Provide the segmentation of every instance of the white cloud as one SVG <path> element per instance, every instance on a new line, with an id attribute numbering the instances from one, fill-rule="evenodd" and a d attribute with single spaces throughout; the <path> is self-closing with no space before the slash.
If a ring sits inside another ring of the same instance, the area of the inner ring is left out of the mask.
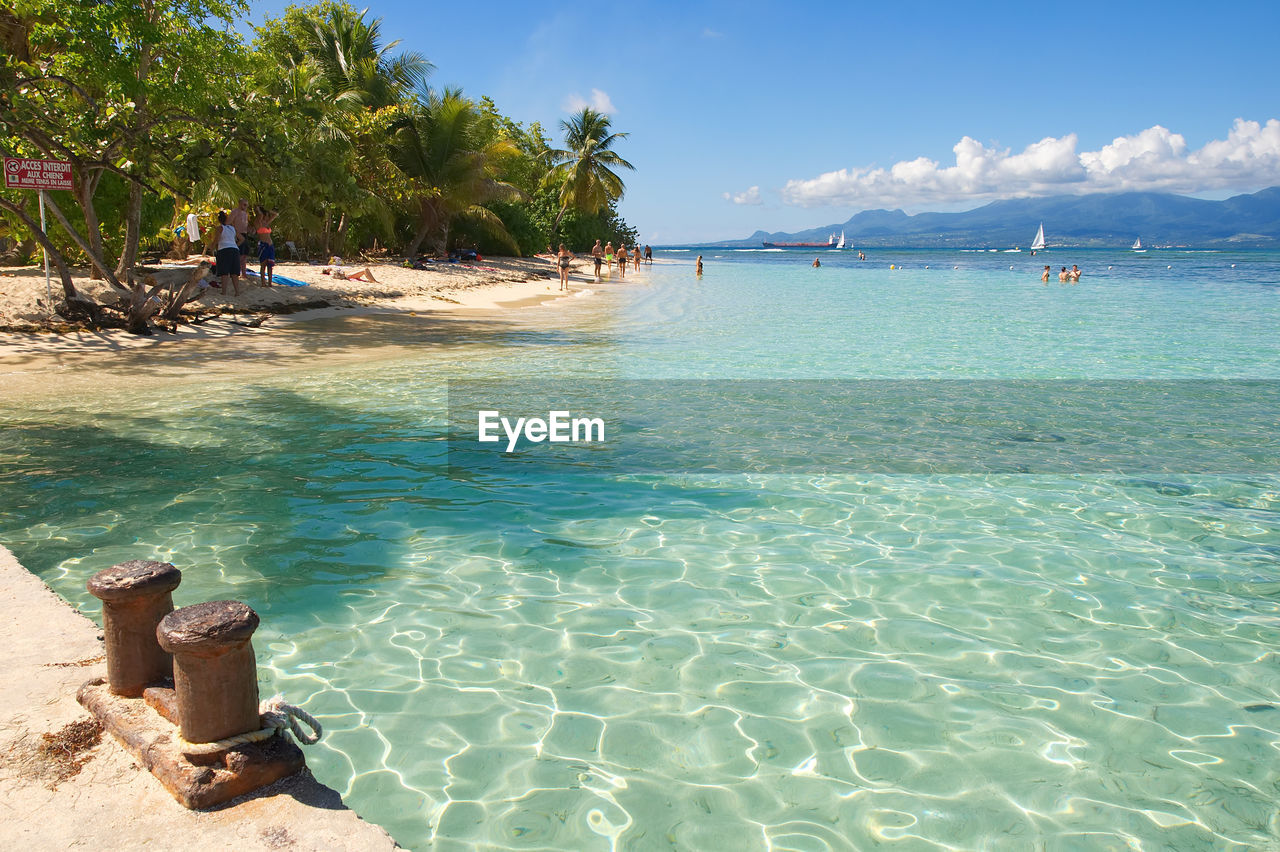
<path id="1" fill-rule="evenodd" d="M 579 112 L 584 108 L 589 107 L 597 112 L 608 114 L 614 114 L 616 110 L 608 94 L 602 90 L 592 88 L 590 100 L 585 99 L 578 93 L 574 93 L 568 96 L 563 105 L 564 112 L 572 113 Z"/>
<path id="2" fill-rule="evenodd" d="M 728 192 L 723 193 L 723 198 L 737 205 L 759 205 L 763 203 L 760 193 L 760 186 L 753 186 L 744 192 L 735 194 Z"/>
<path id="3" fill-rule="evenodd" d="M 1018 153 L 985 145 L 965 135 L 954 147 L 955 165 L 945 166 L 923 157 L 882 168 L 843 169 L 808 179 L 788 181 L 781 191 L 785 203 L 797 206 L 895 207 L 1046 195 L 1140 190 L 1193 193 L 1224 189 L 1250 190 L 1280 182 L 1280 120 L 1270 119 L 1265 124 L 1237 119 L 1225 140 L 1214 140 L 1190 152 L 1184 137 L 1158 125 L 1131 136 L 1119 137 L 1097 151 L 1076 152 L 1077 136 L 1047 137 Z"/>

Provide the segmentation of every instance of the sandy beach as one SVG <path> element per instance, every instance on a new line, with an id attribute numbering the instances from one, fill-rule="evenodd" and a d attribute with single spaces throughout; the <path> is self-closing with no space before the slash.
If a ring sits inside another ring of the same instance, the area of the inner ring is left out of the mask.
<path id="1" fill-rule="evenodd" d="M 490 308 L 505 304 L 554 296 L 557 286 L 553 264 L 545 258 L 496 258 L 473 264 L 439 262 L 426 269 L 411 269 L 395 263 L 368 263 L 348 260 L 342 268 L 350 275 L 368 266 L 377 282 L 337 278 L 324 272 L 328 266 L 298 262 L 277 264 L 276 273 L 303 282 L 307 286 L 264 286 L 256 275 L 240 279 L 240 295 L 229 295 L 212 286 L 199 301 L 189 306 L 191 312 L 295 314 L 307 310 L 369 308 L 404 310 L 449 310 L 463 308 Z M 66 328 L 60 317 L 52 316 L 47 301 L 43 268 L 34 266 L 0 269 L 0 330 L 34 332 Z M 105 281 L 90 279 L 86 268 L 72 270 L 76 287 L 100 303 L 110 303 L 119 297 Z M 203 258 L 193 254 L 186 263 L 166 262 L 161 269 L 192 267 Z M 52 292 L 55 303 L 63 298 L 56 271 L 52 277 Z M 575 261 L 574 276 L 579 277 L 585 264 L 582 260 Z M 256 266 L 251 262 L 250 271 L 256 273 Z"/>
<path id="2" fill-rule="evenodd" d="M 130 383 L 160 381 L 197 369 L 208 374 L 241 370 L 247 362 L 259 370 L 288 369 L 315 355 L 288 330 L 325 321 L 337 322 L 327 343 L 327 358 L 368 358 L 367 335 L 382 332 L 389 352 L 396 350 L 395 341 L 420 345 L 467 326 L 490 328 L 502 325 L 506 312 L 585 292 L 593 284 L 589 260 L 577 259 L 571 271 L 569 293 L 561 292 L 553 263 L 544 257 L 487 259 L 477 264 L 439 264 L 423 271 L 389 263 L 368 264 L 377 282 L 333 279 L 320 264 L 286 263 L 277 266 L 279 274 L 307 282 L 307 286 L 262 286 L 256 278 L 242 279 L 240 296 L 228 298 L 212 287 L 192 308 L 192 321 L 148 336 L 132 335 L 121 329 L 78 329 L 48 318 L 43 269 L 34 266 L 0 270 L 0 374 L 10 397 L 48 394 L 50 380 L 56 381 L 59 393 L 68 394 L 117 378 Z M 73 276 L 77 287 L 100 302 L 111 298 L 112 290 L 104 281 L 92 281 L 84 268 Z M 52 285 L 55 302 L 62 294 L 56 277 Z M 365 267 L 348 262 L 344 268 L 349 274 Z M 127 351 L 132 356 L 124 362 L 109 356 Z"/>

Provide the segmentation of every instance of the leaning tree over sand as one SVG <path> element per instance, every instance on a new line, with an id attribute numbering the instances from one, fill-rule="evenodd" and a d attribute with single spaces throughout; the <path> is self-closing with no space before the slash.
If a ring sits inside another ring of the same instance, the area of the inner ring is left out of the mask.
<path id="1" fill-rule="evenodd" d="M 560 209 L 552 227 L 553 240 L 566 212 L 571 208 L 590 214 L 596 213 L 611 202 L 619 200 L 625 192 L 625 185 L 615 169 L 635 169 L 612 148 L 617 142 L 627 137 L 627 133 L 611 133 L 610 117 L 585 106 L 581 111 L 559 125 L 565 133 L 565 149 L 552 149 L 546 153 L 552 165 L 546 179 L 549 185 L 558 186 Z"/>

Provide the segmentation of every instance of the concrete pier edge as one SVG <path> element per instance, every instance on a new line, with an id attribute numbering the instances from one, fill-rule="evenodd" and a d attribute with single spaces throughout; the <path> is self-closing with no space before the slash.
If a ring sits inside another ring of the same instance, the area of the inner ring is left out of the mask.
<path id="1" fill-rule="evenodd" d="M 383 829 L 365 821 L 343 804 L 340 794 L 320 783 L 306 770 L 210 811 L 190 811 L 184 808 L 107 733 L 97 745 L 76 755 L 79 771 L 47 760 L 44 734 L 56 735 L 69 724 L 92 718 L 76 701 L 76 690 L 90 678 L 106 676 L 100 629 L 22 566 L 10 551 L 0 544 L 0 645 L 5 651 L 0 660 L 0 770 L 0 847 L 33 850 L 74 848 L 188 850 L 194 845 L 251 850 L 387 850 L 399 848 Z"/>

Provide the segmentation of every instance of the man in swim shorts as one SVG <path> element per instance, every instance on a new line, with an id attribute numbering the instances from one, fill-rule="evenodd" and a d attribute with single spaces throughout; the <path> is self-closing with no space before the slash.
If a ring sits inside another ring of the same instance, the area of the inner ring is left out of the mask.
<path id="1" fill-rule="evenodd" d="M 591 254 L 593 258 L 595 275 L 597 279 L 601 277 L 601 273 L 604 257 L 604 250 L 601 244 L 601 240 L 597 239 L 591 250 Z"/>

